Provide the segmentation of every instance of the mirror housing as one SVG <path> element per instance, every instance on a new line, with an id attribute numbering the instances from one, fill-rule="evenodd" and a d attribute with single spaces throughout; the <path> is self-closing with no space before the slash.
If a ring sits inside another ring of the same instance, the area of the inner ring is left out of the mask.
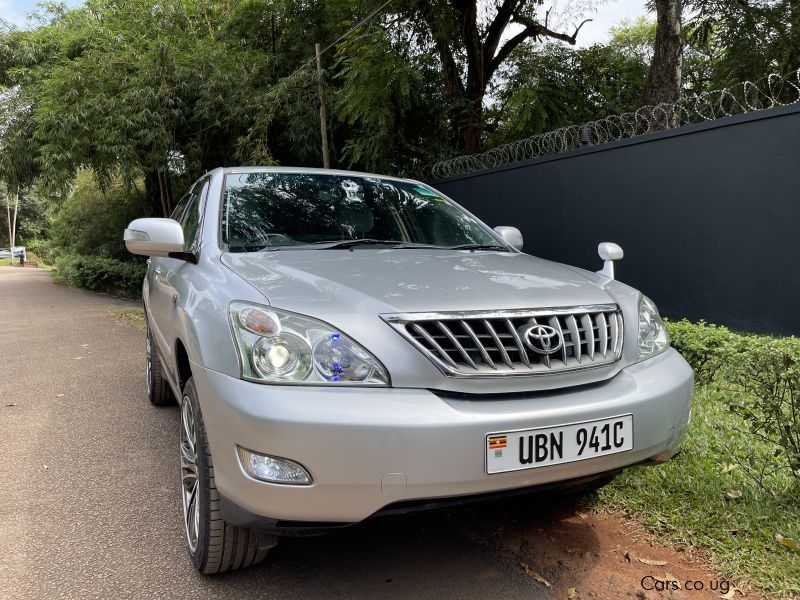
<path id="1" fill-rule="evenodd" d="M 174 258 L 184 258 L 184 239 L 182 227 L 176 220 L 165 218 L 143 218 L 132 221 L 125 230 L 123 239 L 129 252 L 141 255 L 155 257 L 168 257 L 172 255 L 179 255 Z"/>
<path id="2" fill-rule="evenodd" d="M 493 229 L 507 244 L 519 251 L 521 251 L 523 244 L 523 238 L 521 232 L 516 227 L 508 226 L 498 226 Z"/>
<path id="3" fill-rule="evenodd" d="M 622 259 L 624 255 L 623 249 L 618 244 L 610 242 L 603 242 L 598 245 L 598 254 L 604 262 L 603 269 L 597 272 L 598 273 L 614 280 L 614 261 Z"/>

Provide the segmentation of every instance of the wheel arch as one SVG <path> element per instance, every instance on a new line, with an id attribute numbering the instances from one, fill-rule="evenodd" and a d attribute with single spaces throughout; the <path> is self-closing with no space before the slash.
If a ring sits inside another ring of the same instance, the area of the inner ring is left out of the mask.
<path id="1" fill-rule="evenodd" d="M 178 387 L 182 391 L 187 381 L 192 375 L 191 368 L 191 364 L 187 350 L 182 340 L 178 338 L 175 343 L 175 370 Z"/>

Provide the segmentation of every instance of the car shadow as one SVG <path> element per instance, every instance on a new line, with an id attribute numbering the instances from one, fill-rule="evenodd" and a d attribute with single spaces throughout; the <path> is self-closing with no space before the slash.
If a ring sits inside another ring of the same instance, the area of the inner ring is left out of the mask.
<path id="1" fill-rule="evenodd" d="M 575 515 L 575 503 L 541 495 L 489 502 L 429 512 L 387 517 L 322 536 L 307 538 L 283 538 L 265 563 L 250 569 L 207 580 L 207 585 L 219 593 L 231 593 L 241 585 L 255 586 L 268 596 L 270 591 L 279 597 L 288 590 L 298 597 L 389 598 L 488 598 L 502 593 L 511 598 L 551 599 L 555 597 L 550 590 L 524 570 L 517 555 L 501 543 L 505 531 L 514 526 L 529 532 L 541 528 L 544 537 L 548 528 L 557 525 L 561 527 Z M 598 545 L 591 527 L 579 532 L 585 549 Z M 537 539 L 529 539 L 525 542 L 535 547 Z"/>

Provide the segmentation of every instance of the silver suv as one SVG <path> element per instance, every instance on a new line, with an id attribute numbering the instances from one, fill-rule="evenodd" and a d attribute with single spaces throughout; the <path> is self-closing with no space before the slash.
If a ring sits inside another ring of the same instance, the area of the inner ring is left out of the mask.
<path id="1" fill-rule="evenodd" d="M 692 370 L 670 344 L 655 304 L 639 292 L 613 279 L 613 260 L 623 257 L 616 244 L 600 244 L 603 271 L 595 273 L 522 254 L 522 235 L 513 227 L 490 228 L 439 192 L 422 182 L 354 172 L 282 168 L 219 168 L 200 178 L 180 201 L 171 219 L 137 219 L 123 234 L 129 251 L 152 257 L 142 289 L 147 321 L 147 383 L 150 402 L 159 405 L 179 400 L 181 411 L 180 464 L 185 534 L 194 564 L 203 573 L 217 573 L 259 562 L 282 534 L 312 534 L 382 515 L 547 488 L 583 490 L 599 487 L 625 467 L 666 461 L 677 452 L 689 418 L 693 389 Z"/>

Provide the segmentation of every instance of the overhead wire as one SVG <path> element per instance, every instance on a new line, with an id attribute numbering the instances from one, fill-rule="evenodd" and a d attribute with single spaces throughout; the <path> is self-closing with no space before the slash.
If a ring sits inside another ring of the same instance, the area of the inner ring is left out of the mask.
<path id="1" fill-rule="evenodd" d="M 387 0 L 373 10 L 366 16 L 331 43 L 324 47 L 320 52 L 320 57 L 329 51 L 361 27 L 368 23 L 394 0 Z M 267 91 L 268 96 L 275 91 L 279 91 L 281 87 L 285 85 L 293 78 L 316 61 L 316 53 L 309 58 L 303 61 L 297 69 L 285 77 L 280 80 Z"/>

